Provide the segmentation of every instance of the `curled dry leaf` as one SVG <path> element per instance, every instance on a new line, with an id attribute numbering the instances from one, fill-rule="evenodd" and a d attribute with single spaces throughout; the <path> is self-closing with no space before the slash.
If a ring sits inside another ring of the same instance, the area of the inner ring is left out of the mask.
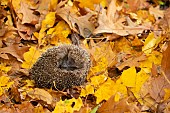
<path id="1" fill-rule="evenodd" d="M 135 113 L 139 113 L 140 111 L 136 104 L 134 103 L 129 104 L 128 102 L 128 98 L 123 99 L 117 102 L 115 100 L 115 96 L 113 95 L 108 101 L 103 104 L 102 105 L 98 110 L 97 113 L 122 113 L 126 112 Z"/>
<path id="2" fill-rule="evenodd" d="M 162 63 L 161 66 L 162 64 L 162 69 L 169 80 L 170 80 L 170 42 L 168 42 L 168 47 L 167 48 L 163 53 Z"/>
<path id="3" fill-rule="evenodd" d="M 51 104 L 52 103 L 52 99 L 53 99 L 50 93 L 43 89 L 36 88 L 28 92 L 28 94 L 31 98 L 45 101 L 46 102 L 48 103 L 46 104 Z"/>
<path id="4" fill-rule="evenodd" d="M 33 24 L 34 25 L 38 23 L 38 21 L 39 17 L 36 15 L 35 15 L 33 10 L 31 10 L 31 9 L 28 4 L 27 4 L 24 2 L 20 2 L 21 6 L 19 12 L 20 13 L 23 15 L 22 22 L 22 24 L 29 23 L 29 24 Z"/>
<path id="5" fill-rule="evenodd" d="M 69 11 L 73 9 L 72 8 L 71 6 L 66 6 L 61 8 L 61 7 L 64 2 L 60 2 L 58 5 L 56 12 L 57 16 L 58 15 L 65 20 L 70 27 L 70 28 L 76 32 L 80 32 L 80 34 L 84 37 L 89 37 L 89 36 L 93 31 L 95 29 L 93 24 L 89 21 L 87 20 L 94 14 L 90 13 L 89 13 L 83 16 L 79 16 L 75 13 L 77 12 Z M 77 27 L 78 25 L 78 29 Z"/>
<path id="6" fill-rule="evenodd" d="M 134 66 L 139 67 L 140 65 L 140 63 L 138 62 L 146 60 L 147 58 L 145 54 L 142 54 L 142 55 L 135 57 L 130 58 L 125 61 L 122 63 L 118 63 L 117 66 L 118 69 L 121 70 L 125 67 L 127 66 L 131 67 Z"/>
<path id="7" fill-rule="evenodd" d="M 147 26 L 147 27 L 143 25 L 144 26 L 140 25 L 140 26 L 134 22 L 128 17 L 115 18 L 118 17 L 119 17 L 116 12 L 116 11 L 120 10 L 120 7 L 116 7 L 116 0 L 112 0 L 112 2 L 111 2 L 107 11 L 103 8 L 100 14 L 99 15 L 98 21 L 99 25 L 99 27 L 95 29 L 93 33 L 95 34 L 102 33 L 114 33 L 121 36 L 125 36 L 130 34 L 134 35 L 140 33 L 142 33 L 144 30 L 149 28 L 149 26 Z M 127 22 L 128 24 L 128 26 L 126 26 L 122 23 Z"/>
<path id="8" fill-rule="evenodd" d="M 17 58 L 18 61 L 23 61 L 24 60 L 23 55 L 23 54 L 29 50 L 29 49 L 30 48 L 25 46 L 21 47 L 17 44 L 14 44 L 7 47 L 3 48 L 0 48 L 0 52 L 1 56 L 3 54 L 10 54 L 16 58 Z M 7 55 L 6 57 L 5 55 L 5 59 L 8 59 Z M 3 55 L 2 58 L 4 58 Z"/>

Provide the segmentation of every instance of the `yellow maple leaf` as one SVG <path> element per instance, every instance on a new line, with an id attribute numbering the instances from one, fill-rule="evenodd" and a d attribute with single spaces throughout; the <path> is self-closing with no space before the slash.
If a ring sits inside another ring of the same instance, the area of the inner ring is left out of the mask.
<path id="1" fill-rule="evenodd" d="M 50 28 L 53 27 L 54 23 L 55 25 L 55 21 L 56 17 L 55 16 L 56 12 L 49 12 L 46 16 L 44 20 L 43 19 L 42 24 L 39 34 L 38 41 L 41 45 L 42 44 L 45 42 L 43 39 L 45 36 L 45 31 Z"/>
<path id="2" fill-rule="evenodd" d="M 42 106 L 41 105 L 34 108 L 34 113 L 44 113 L 44 110 Z"/>
<path id="3" fill-rule="evenodd" d="M 52 113 L 73 113 L 75 111 L 79 111 L 80 109 L 83 105 L 83 103 L 80 97 L 77 99 L 73 98 L 68 100 L 63 100 L 65 101 L 59 100 L 61 101 L 57 102 L 54 110 Z M 72 108 L 72 104 L 74 103 L 74 105 Z"/>
<path id="4" fill-rule="evenodd" d="M 94 94 L 94 87 L 89 84 L 90 85 L 86 85 L 85 89 L 83 88 L 82 87 L 81 92 L 80 96 L 83 97 L 84 97 L 90 94 Z"/>
<path id="5" fill-rule="evenodd" d="M 106 76 L 102 74 L 103 75 L 95 76 L 94 76 L 90 78 L 91 82 L 90 84 L 94 86 L 94 87 L 98 86 L 103 83 L 107 80 L 107 77 Z"/>
<path id="6" fill-rule="evenodd" d="M 168 100 L 170 97 L 170 89 L 164 89 L 165 93 L 164 98 L 164 100 Z"/>
<path id="7" fill-rule="evenodd" d="M 22 64 L 22 68 L 30 69 L 35 62 L 36 62 L 39 57 L 40 57 L 41 53 L 37 48 L 32 46 L 29 50 L 28 52 L 24 53 L 24 60 L 25 60 Z"/>
<path id="8" fill-rule="evenodd" d="M 48 10 L 56 10 L 57 5 L 58 1 L 59 0 L 51 0 L 50 3 L 50 8 L 49 6 L 50 9 Z"/>
<path id="9" fill-rule="evenodd" d="M 144 61 L 141 61 L 140 63 L 140 67 L 144 69 L 146 71 L 144 72 L 150 73 L 151 71 L 152 65 L 153 63 L 157 65 L 160 65 L 162 60 L 162 53 L 161 53 L 157 51 L 153 51 L 152 53 L 147 55 L 148 57 L 148 59 Z"/>
<path id="10" fill-rule="evenodd" d="M 119 99 L 123 98 L 128 96 L 127 91 L 127 87 L 124 85 L 116 81 L 115 88 L 116 90 L 117 88 L 117 91 L 115 97 L 115 101 L 119 101 Z"/>
<path id="11" fill-rule="evenodd" d="M 104 57 L 103 57 L 99 59 L 96 65 L 97 66 L 92 67 L 90 70 L 90 72 L 88 76 L 87 75 L 87 80 L 90 79 L 91 76 L 94 75 L 99 74 L 105 72 L 108 66 L 108 62 L 106 58 Z"/>
<path id="12" fill-rule="evenodd" d="M 140 72 L 138 72 L 136 76 L 135 87 L 133 88 L 131 88 L 131 90 L 136 98 L 140 101 L 141 96 L 140 95 L 140 91 L 143 84 L 148 80 L 149 76 L 149 74 L 148 74 L 142 69 L 141 68 Z"/>
<path id="13" fill-rule="evenodd" d="M 47 30 L 48 28 L 53 27 L 53 26 L 55 22 L 55 18 L 56 20 L 55 15 L 57 13 L 53 12 L 49 12 L 46 16 L 44 20 L 43 19 L 42 24 L 40 32 L 43 32 Z"/>
<path id="14" fill-rule="evenodd" d="M 79 2 L 79 6 L 83 8 L 86 7 L 91 9 L 94 10 L 94 4 L 100 4 L 101 3 L 104 8 L 107 4 L 107 1 L 105 0 L 75 0 Z"/>
<path id="15" fill-rule="evenodd" d="M 136 71 L 135 67 L 132 67 L 128 69 L 123 71 L 122 75 L 120 77 L 117 82 L 118 83 L 120 83 L 128 87 L 135 87 L 136 81 Z"/>
<path id="16" fill-rule="evenodd" d="M 71 43 L 71 41 L 67 38 L 68 36 L 71 32 L 70 28 L 69 28 L 68 24 L 67 24 L 63 21 L 59 21 L 57 25 L 55 27 L 51 28 L 47 31 L 47 35 L 51 35 L 50 42 L 52 44 L 58 45 L 56 44 L 60 43 Z"/>
<path id="17" fill-rule="evenodd" d="M 4 91 L 9 89 L 14 82 L 12 81 L 13 82 L 9 82 L 10 77 L 6 76 L 1 76 L 0 79 L 0 97 L 4 92 Z"/>
<path id="18" fill-rule="evenodd" d="M 117 92 L 117 90 L 115 86 L 115 82 L 113 81 L 109 78 L 108 79 L 108 80 L 99 87 L 99 90 L 98 88 L 94 95 L 97 97 L 96 103 L 98 104 L 99 103 L 103 100 L 107 100 L 113 95 Z"/>
<path id="19" fill-rule="evenodd" d="M 147 54 L 151 53 L 156 46 L 157 48 L 157 46 L 161 40 L 163 38 L 159 37 L 155 37 L 153 32 L 151 32 L 146 39 L 144 43 L 144 46 L 142 47 L 142 51 Z"/>
<path id="20" fill-rule="evenodd" d="M 6 73 L 11 70 L 12 67 L 8 66 L 4 63 L 1 62 L 0 65 L 0 72 L 2 72 Z"/>

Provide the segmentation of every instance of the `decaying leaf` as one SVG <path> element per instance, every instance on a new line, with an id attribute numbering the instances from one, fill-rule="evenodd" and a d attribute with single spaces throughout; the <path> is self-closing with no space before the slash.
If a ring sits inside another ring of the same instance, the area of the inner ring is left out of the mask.
<path id="1" fill-rule="evenodd" d="M 117 34 L 121 36 L 125 36 L 131 34 L 135 35 L 136 34 L 144 32 L 142 31 L 144 30 L 148 28 L 149 27 L 144 26 L 140 26 L 133 22 L 132 21 L 129 17 L 125 17 L 119 18 L 117 19 L 113 17 L 116 17 L 116 10 L 120 10 L 119 9 L 117 9 L 121 7 L 116 7 L 116 0 L 112 0 L 109 7 L 111 9 L 106 12 L 105 8 L 104 10 L 103 8 L 100 15 L 99 13 L 99 20 L 98 18 L 99 27 L 96 28 L 93 33 L 95 34 L 102 33 L 113 33 Z M 124 22 L 128 22 L 128 26 L 126 26 L 122 23 Z"/>
<path id="2" fill-rule="evenodd" d="M 98 110 L 97 112 L 100 113 L 114 113 L 112 112 L 117 113 L 121 113 L 125 112 L 136 113 L 140 112 L 140 111 L 137 106 L 136 103 L 130 103 L 132 104 L 128 103 L 128 98 L 122 99 L 118 102 L 115 102 L 114 98 L 116 97 L 113 95 L 114 96 L 110 97 L 108 101 L 103 104 L 102 105 Z"/>
<path id="3" fill-rule="evenodd" d="M 21 6 L 20 4 L 20 10 L 17 12 L 19 12 L 23 15 L 22 18 L 23 16 L 22 20 L 22 24 L 29 23 L 34 25 L 38 23 L 38 21 L 39 17 L 36 15 L 35 15 L 33 10 L 31 10 L 31 9 L 28 5 L 27 3 L 26 5 L 26 3 L 22 1 L 21 3 L 20 1 Z"/>
<path id="4" fill-rule="evenodd" d="M 52 102 L 52 98 L 51 94 L 47 92 L 47 91 L 43 89 L 35 88 L 36 89 L 31 90 L 28 92 L 27 92 L 29 96 L 33 99 L 42 100 L 46 102 L 48 103 L 46 104 L 51 104 Z"/>
<path id="5" fill-rule="evenodd" d="M 170 43 L 169 41 L 167 49 L 163 52 L 162 64 L 160 65 L 162 65 L 162 69 L 169 80 L 170 80 L 170 62 L 169 64 L 170 60 L 169 62 L 170 54 Z"/>
<path id="6" fill-rule="evenodd" d="M 127 66 L 131 67 L 134 66 L 139 67 L 140 65 L 139 61 L 140 62 L 141 61 L 145 61 L 147 59 L 146 55 L 143 54 L 139 56 L 134 58 L 133 57 L 128 59 L 122 63 L 119 63 L 116 65 L 119 70 L 121 70 L 125 67 Z"/>
<path id="7" fill-rule="evenodd" d="M 0 54 L 10 54 L 16 58 L 17 58 L 18 61 L 23 61 L 24 60 L 23 55 L 23 54 L 29 50 L 29 49 L 30 48 L 25 46 L 21 47 L 17 44 L 15 44 L 4 48 L 0 48 Z"/>
<path id="8" fill-rule="evenodd" d="M 56 14 L 63 18 L 67 23 L 70 27 L 70 28 L 76 32 L 80 32 L 80 34 L 84 37 L 89 37 L 89 35 L 93 32 L 94 28 L 94 26 L 91 22 L 90 24 L 89 18 L 94 14 L 90 13 L 89 13 L 83 16 L 79 16 L 75 13 L 77 12 L 71 12 L 72 7 L 71 6 L 67 6 L 62 8 L 61 7 L 63 3 L 62 1 L 61 3 L 59 3 L 57 8 L 56 10 Z M 78 29 L 77 27 L 78 25 Z"/>

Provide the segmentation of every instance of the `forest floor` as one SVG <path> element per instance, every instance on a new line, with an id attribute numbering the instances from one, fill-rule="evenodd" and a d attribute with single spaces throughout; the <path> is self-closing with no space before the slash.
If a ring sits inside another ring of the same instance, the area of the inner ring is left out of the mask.
<path id="1" fill-rule="evenodd" d="M 0 0 L 0 113 L 87 113 L 161 113 L 170 113 L 170 108 L 170 35 L 170 4 L 169 0 Z M 90 54 L 92 65 L 87 76 L 86 83 L 80 86 L 76 86 L 62 91 L 43 88 L 38 88 L 30 77 L 29 71 L 32 66 L 46 49 L 62 44 L 77 44 L 86 50 Z"/>

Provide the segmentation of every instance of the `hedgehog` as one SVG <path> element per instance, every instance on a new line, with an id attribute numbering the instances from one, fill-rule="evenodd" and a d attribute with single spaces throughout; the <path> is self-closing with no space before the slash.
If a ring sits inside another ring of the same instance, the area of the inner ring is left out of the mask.
<path id="1" fill-rule="evenodd" d="M 31 76 L 31 79 L 35 81 L 35 85 L 38 87 L 43 88 L 51 88 L 59 90 L 62 90 L 70 88 L 73 86 L 79 86 L 85 83 L 86 77 L 89 71 L 91 65 L 90 56 L 86 50 L 78 46 L 70 44 L 64 44 L 62 45 L 53 47 L 49 49 L 41 55 L 36 62 L 32 67 L 29 72 Z"/>

